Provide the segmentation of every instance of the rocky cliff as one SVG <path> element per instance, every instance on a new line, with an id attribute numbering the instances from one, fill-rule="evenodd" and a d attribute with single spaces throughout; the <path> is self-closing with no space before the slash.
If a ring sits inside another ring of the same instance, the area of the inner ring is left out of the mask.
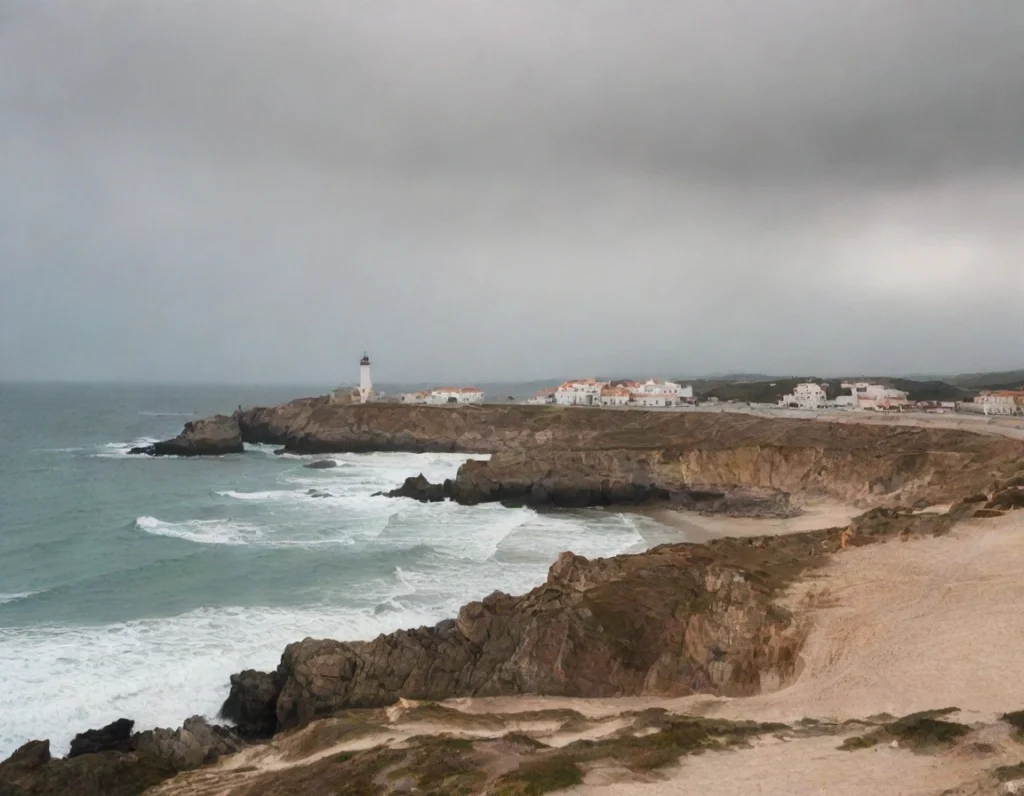
<path id="1" fill-rule="evenodd" d="M 592 560 L 564 552 L 551 568 L 545 583 L 521 597 L 497 593 L 463 607 L 456 618 L 434 626 L 400 631 L 364 643 L 307 639 L 287 646 L 276 673 L 247 672 L 235 677 L 223 714 L 244 729 L 283 730 L 344 709 L 384 706 L 403 698 L 437 700 L 458 696 L 526 694 L 602 697 L 648 694 L 679 695 L 694 693 L 745 695 L 777 687 L 791 676 L 804 631 L 774 599 L 807 568 L 818 566 L 847 539 L 861 545 L 898 535 L 942 533 L 954 521 L 947 515 L 919 515 L 899 510 L 876 510 L 862 517 L 851 531 L 839 528 L 787 536 L 720 540 L 704 545 L 665 545 L 642 554 Z"/>
<path id="2" fill-rule="evenodd" d="M 222 756 L 239 751 L 244 744 L 232 731 L 206 722 L 202 717 L 195 716 L 186 720 L 178 730 L 160 729 L 132 734 L 133 721 L 122 719 L 104 728 L 79 734 L 72 743 L 71 753 L 64 759 L 51 758 L 49 741 L 32 741 L 22 746 L 7 760 L 0 763 L 0 796 L 137 796 L 152 786 L 181 772 L 214 762 Z"/>
<path id="3" fill-rule="evenodd" d="M 573 506 L 662 499 L 674 493 L 699 503 L 705 493 L 718 501 L 737 488 L 763 490 L 763 495 L 821 496 L 861 505 L 912 505 L 959 499 L 988 488 L 994 478 L 1014 472 L 1024 463 L 1024 445 L 1017 441 L 954 430 L 822 422 L 725 413 L 621 411 L 525 406 L 441 407 L 388 404 L 344 405 L 313 397 L 270 408 L 254 408 L 189 424 L 181 436 L 141 452 L 186 455 L 239 451 L 243 442 L 270 444 L 298 453 L 386 451 L 492 453 L 491 462 L 467 462 L 445 494 L 465 503 L 501 500 Z"/>
<path id="4" fill-rule="evenodd" d="M 690 445 L 667 436 L 660 445 L 649 447 L 571 449 L 546 447 L 498 452 L 488 461 L 467 461 L 453 480 L 439 488 L 424 481 L 406 484 L 391 494 L 433 501 L 441 495 L 465 504 L 498 501 L 570 507 L 640 503 L 666 499 L 688 509 L 715 511 L 738 516 L 785 516 L 792 511 L 789 496 L 824 497 L 864 507 L 879 505 L 925 505 L 959 499 L 989 487 L 995 474 L 1013 471 L 1019 464 L 1024 447 L 1011 441 L 954 432 L 911 430 L 896 442 L 884 434 L 860 433 L 852 438 L 817 434 L 820 424 L 803 423 L 780 437 L 755 427 L 743 435 Z M 876 432 L 875 427 L 861 427 L 857 432 Z M 846 431 L 850 428 L 826 426 L 826 430 Z"/>
<path id="5" fill-rule="evenodd" d="M 181 434 L 174 438 L 147 446 L 132 448 L 129 453 L 159 456 L 199 456 L 220 455 L 244 452 L 244 448 L 241 429 L 235 416 L 217 415 L 210 418 L 187 423 Z"/>

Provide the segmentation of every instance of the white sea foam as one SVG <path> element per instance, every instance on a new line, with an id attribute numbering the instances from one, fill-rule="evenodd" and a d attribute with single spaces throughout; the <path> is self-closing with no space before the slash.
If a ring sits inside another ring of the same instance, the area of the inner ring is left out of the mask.
<path id="1" fill-rule="evenodd" d="M 142 516 L 136 520 L 135 527 L 139 530 L 150 534 L 180 539 L 201 544 L 242 545 L 249 544 L 262 538 L 264 532 L 259 528 L 250 524 L 220 520 L 190 520 L 179 523 L 165 522 L 150 516 Z"/>
<path id="2" fill-rule="evenodd" d="M 0 604 L 15 602 L 32 596 L 40 592 L 30 591 L 29 592 L 13 593 L 0 593 Z"/>
<path id="3" fill-rule="evenodd" d="M 111 442 L 94 448 L 94 456 L 98 458 L 120 458 L 129 455 L 131 449 L 138 447 L 145 447 L 160 441 L 157 437 L 141 437 L 129 442 Z M 137 457 L 141 459 L 148 459 L 151 457 Z"/>
<path id="4" fill-rule="evenodd" d="M 252 492 L 241 492 L 233 490 L 227 490 L 214 493 L 219 496 L 231 498 L 239 500 L 254 501 L 287 500 L 297 500 L 310 497 L 305 493 L 297 491 L 287 490 L 272 490 Z"/>
<path id="5" fill-rule="evenodd" d="M 529 509 L 507 509 L 497 504 L 467 507 L 448 502 L 428 504 L 370 496 L 420 472 L 435 482 L 454 475 L 467 456 L 455 454 L 341 454 L 330 457 L 344 466 L 326 470 L 304 470 L 294 461 L 278 469 L 259 457 L 238 481 L 220 472 L 202 497 L 217 496 L 216 509 L 233 512 L 231 518 L 172 521 L 146 515 L 135 520 L 136 531 L 198 544 L 320 550 L 340 544 L 387 564 L 383 569 L 349 570 L 310 586 L 308 604 L 299 608 L 209 607 L 172 617 L 86 627 L 44 626 L 0 629 L 0 759 L 29 738 L 50 736 L 57 754 L 65 752 L 72 734 L 126 716 L 136 720 L 138 729 L 176 725 L 193 712 L 213 716 L 227 693 L 229 674 L 245 668 L 274 668 L 285 645 L 306 636 L 364 640 L 402 627 L 414 627 L 454 616 L 460 605 L 496 590 L 518 594 L 542 582 L 553 559 L 567 548 L 593 558 L 641 548 L 644 540 L 633 523 L 612 512 L 539 514 Z M 147 439 L 111 444 L 100 449 L 115 457 Z M 311 498 L 308 488 L 330 493 L 330 498 Z M 29 595 L 4 594 L 0 603 Z M 310 557 L 311 571 L 319 559 Z M 298 592 L 309 584 L 295 583 Z"/>
<path id="6" fill-rule="evenodd" d="M 301 609 L 241 608 L 200 609 L 174 618 L 143 620 L 98 627 L 62 627 L 0 628 L 0 649 L 4 686 L 0 693 L 0 760 L 31 738 L 51 738 L 55 756 L 67 752 L 72 735 L 89 728 L 98 727 L 124 716 L 134 719 L 138 730 L 161 726 L 177 727 L 188 715 L 201 714 L 214 717 L 227 694 L 230 674 L 245 668 L 274 669 L 286 644 L 306 636 L 364 639 L 402 627 L 429 624 L 443 618 L 446 606 L 420 612 L 397 604 L 394 609 L 385 613 L 313 606 Z"/>

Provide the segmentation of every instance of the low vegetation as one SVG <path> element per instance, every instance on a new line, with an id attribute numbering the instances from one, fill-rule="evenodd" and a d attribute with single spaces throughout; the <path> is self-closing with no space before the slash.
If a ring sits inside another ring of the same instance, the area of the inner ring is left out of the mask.
<path id="1" fill-rule="evenodd" d="M 839 748 L 848 751 L 869 748 L 881 743 L 897 742 L 899 746 L 920 752 L 926 752 L 951 745 L 969 733 L 971 729 L 966 725 L 945 720 L 941 717 L 958 712 L 958 708 L 953 707 L 929 711 L 912 714 L 883 724 L 867 734 L 846 739 Z"/>

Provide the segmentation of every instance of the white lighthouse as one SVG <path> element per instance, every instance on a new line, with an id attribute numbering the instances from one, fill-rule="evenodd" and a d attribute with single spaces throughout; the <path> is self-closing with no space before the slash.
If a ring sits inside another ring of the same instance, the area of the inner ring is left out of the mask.
<path id="1" fill-rule="evenodd" d="M 373 394 L 373 390 L 371 377 L 370 362 L 369 356 L 365 353 L 360 361 L 360 372 L 359 395 L 360 403 L 365 403 L 369 401 Z"/>

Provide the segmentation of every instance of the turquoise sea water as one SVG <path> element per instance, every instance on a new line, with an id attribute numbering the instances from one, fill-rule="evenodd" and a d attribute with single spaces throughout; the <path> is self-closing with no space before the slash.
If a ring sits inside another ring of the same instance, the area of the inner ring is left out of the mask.
<path id="1" fill-rule="evenodd" d="M 311 459 L 275 455 L 257 446 L 240 455 L 208 459 L 155 459 L 126 455 L 130 446 L 176 434 L 187 420 L 244 405 L 271 404 L 318 391 L 299 387 L 0 385 L 0 690 L 0 759 L 29 739 L 49 737 L 60 754 L 76 732 L 127 716 L 140 728 L 176 725 L 195 712 L 213 716 L 226 695 L 229 675 L 244 668 L 274 668 L 286 643 L 308 636 L 359 639 L 452 616 L 460 604 L 499 589 L 517 594 L 541 582 L 558 552 L 568 549 L 591 557 L 639 550 L 670 537 L 641 518 L 599 511 L 544 514 L 492 505 L 471 508 L 370 496 L 420 472 L 435 480 L 454 475 L 465 455 L 411 454 L 335 455 L 338 467 L 326 471 L 304 468 Z"/>

